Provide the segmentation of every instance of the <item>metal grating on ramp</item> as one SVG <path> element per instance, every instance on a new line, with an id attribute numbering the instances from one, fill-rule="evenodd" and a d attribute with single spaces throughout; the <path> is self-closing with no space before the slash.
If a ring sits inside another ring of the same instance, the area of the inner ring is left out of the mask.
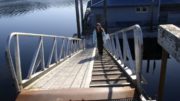
<path id="1" fill-rule="evenodd" d="M 131 84 L 127 77 L 123 72 L 116 64 L 109 54 L 104 50 L 104 54 L 103 54 L 102 58 L 99 57 L 97 52 L 96 51 L 96 55 L 93 68 L 92 75 L 92 79 L 90 85 L 90 87 L 120 87 L 131 86 Z"/>

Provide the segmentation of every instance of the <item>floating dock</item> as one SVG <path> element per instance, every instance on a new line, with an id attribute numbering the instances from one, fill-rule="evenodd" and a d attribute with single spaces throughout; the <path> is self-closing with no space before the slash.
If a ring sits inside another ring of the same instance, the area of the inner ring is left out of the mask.
<path id="1" fill-rule="evenodd" d="M 141 75 L 143 45 L 142 31 L 139 25 L 135 25 L 130 27 L 126 28 L 114 33 L 110 34 L 108 39 L 104 40 L 104 48 L 102 57 L 98 56 L 98 52 L 96 47 L 87 47 L 89 43 L 94 46 L 95 39 L 90 40 L 51 35 L 40 34 L 24 33 L 20 33 L 16 32 L 11 34 L 8 41 L 7 54 L 7 59 L 9 63 L 9 67 L 16 86 L 17 90 L 19 94 L 16 101 L 82 101 L 86 100 L 91 101 L 112 101 L 152 101 L 144 92 L 142 88 L 143 81 Z M 163 100 L 162 99 L 163 85 L 164 85 L 165 65 L 167 62 L 167 53 L 172 54 L 173 57 L 179 61 L 179 32 L 180 32 L 179 28 L 173 25 L 161 25 L 160 27 L 158 39 L 159 44 L 163 47 L 164 51 L 164 56 L 162 64 L 161 78 L 159 94 L 159 101 Z M 27 74 L 27 78 L 23 78 L 22 75 L 20 42 L 19 37 L 26 37 L 31 38 L 33 37 L 39 39 L 32 61 Z M 133 58 L 129 45 L 128 40 L 126 32 L 133 31 L 134 41 L 134 51 L 135 55 Z M 48 38 L 52 40 L 51 49 L 49 53 L 48 57 L 45 57 L 45 38 Z M 14 43 L 14 56 L 12 50 L 12 43 Z M 119 39 L 122 38 L 122 41 Z"/>
<path id="2" fill-rule="evenodd" d="M 142 56 L 142 49 L 143 43 L 142 38 L 142 34 L 140 26 L 135 25 L 110 35 L 109 39 L 104 40 L 104 55 L 100 58 L 97 51 L 96 47 L 86 47 L 87 43 L 92 43 L 91 46 L 96 45 L 93 43 L 95 39 L 89 40 L 82 39 L 50 35 L 40 34 L 24 33 L 20 33 L 16 32 L 11 34 L 8 41 L 7 54 L 7 58 L 12 75 L 15 82 L 16 87 L 19 94 L 16 100 L 19 101 L 43 101 L 80 100 L 106 100 L 133 101 L 138 100 L 145 97 L 141 92 L 139 82 L 139 75 L 141 66 Z M 20 38 L 22 37 L 32 38 L 33 37 L 38 39 L 37 46 L 27 74 L 26 78 L 22 77 L 21 57 Z M 133 59 L 130 51 L 126 33 L 126 32 L 130 30 L 134 31 L 135 41 L 136 63 L 133 62 Z M 45 39 L 48 38 L 52 40 L 52 45 L 47 47 L 51 49 L 48 57 L 45 57 Z M 120 34 L 118 33 L 122 33 L 123 41 L 122 52 L 119 40 Z M 15 41 L 15 53 L 13 56 L 12 53 L 11 46 L 13 42 L 11 41 Z M 137 67 L 135 72 L 128 67 L 132 65 L 131 69 Z"/>

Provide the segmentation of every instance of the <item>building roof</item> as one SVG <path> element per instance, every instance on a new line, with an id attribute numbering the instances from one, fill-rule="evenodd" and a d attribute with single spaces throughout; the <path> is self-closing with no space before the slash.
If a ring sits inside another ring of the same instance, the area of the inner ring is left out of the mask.
<path id="1" fill-rule="evenodd" d="M 107 0 L 107 6 L 109 7 L 124 6 L 130 6 L 145 5 L 151 5 L 153 2 L 153 0 Z M 92 2 L 92 7 L 102 7 L 103 5 L 103 1 L 105 0 L 91 0 Z M 178 4 L 176 3 L 180 4 L 180 0 L 160 0 L 161 4 Z M 156 4 L 160 1 L 158 0 L 154 0 L 154 4 L 155 2 Z"/>

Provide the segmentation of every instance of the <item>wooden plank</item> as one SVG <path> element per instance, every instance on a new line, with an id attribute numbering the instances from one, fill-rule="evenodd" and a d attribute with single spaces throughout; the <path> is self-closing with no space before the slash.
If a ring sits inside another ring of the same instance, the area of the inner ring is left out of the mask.
<path id="1" fill-rule="evenodd" d="M 70 88 L 72 85 L 75 79 L 80 79 L 77 77 L 79 73 L 83 67 L 83 64 L 79 63 L 76 63 L 76 67 L 75 65 L 74 69 L 75 67 L 74 72 L 73 70 L 67 78 L 66 81 L 64 81 L 63 85 L 62 83 L 62 88 Z M 82 60 L 86 59 L 87 55 L 88 54 L 84 54 L 84 56 L 82 53 L 81 58 L 79 61 L 80 62 Z M 79 84 L 79 86 L 80 86 L 80 85 Z"/>
<path id="2" fill-rule="evenodd" d="M 109 68 L 105 68 L 101 67 L 103 68 L 95 68 L 93 69 L 94 73 L 96 71 L 109 71 L 109 70 L 113 71 L 117 71 L 121 70 L 116 67 Z"/>
<path id="3" fill-rule="evenodd" d="M 115 67 L 119 67 L 116 65 L 105 65 L 104 68 Z M 100 65 L 94 65 L 94 68 L 102 68 L 104 66 Z"/>
<path id="4" fill-rule="evenodd" d="M 89 88 L 90 82 L 91 82 L 92 74 L 93 66 L 95 58 L 96 52 L 96 48 L 94 48 L 93 51 L 92 55 L 91 58 L 92 56 L 91 60 L 92 60 L 89 64 L 88 70 L 86 71 L 86 75 L 81 85 L 81 89 L 82 87 L 85 88 Z"/>
<path id="5" fill-rule="evenodd" d="M 131 83 L 122 83 L 118 84 L 91 84 L 90 87 L 119 87 L 130 86 Z"/>
<path id="6" fill-rule="evenodd" d="M 125 75 L 102 75 L 98 76 L 92 76 L 92 80 L 101 79 L 115 79 L 123 77 L 125 77 Z"/>
<path id="7" fill-rule="evenodd" d="M 126 77 L 108 77 L 110 78 L 101 76 L 99 78 L 95 77 L 97 78 L 92 78 L 92 82 L 99 81 L 103 81 L 110 80 L 108 81 L 115 80 L 126 80 L 128 78 Z"/>
<path id="8" fill-rule="evenodd" d="M 53 79 L 52 77 L 52 80 L 49 81 L 51 82 L 42 88 L 54 89 L 58 88 L 62 88 L 62 84 L 66 81 L 67 77 L 69 77 L 70 73 L 71 73 L 76 69 L 73 67 L 77 65 L 72 66 L 74 65 L 72 64 L 77 62 L 78 61 L 73 62 L 72 60 L 72 63 L 67 63 L 69 64 L 68 67 L 66 63 L 66 66 L 60 68 L 63 68 L 62 71 L 61 70 L 58 74 L 58 71 Z"/>
<path id="9" fill-rule="evenodd" d="M 175 26 L 176 25 L 168 24 L 166 25 L 161 25 L 159 26 L 158 39 L 158 43 L 171 55 L 179 62 L 180 62 L 180 28 Z"/>
<path id="10" fill-rule="evenodd" d="M 105 72 L 96 73 L 96 72 L 92 74 L 93 76 L 104 75 L 121 75 L 122 73 L 123 72 L 116 71 L 115 72 L 111 72 L 103 73 Z"/>
<path id="11" fill-rule="evenodd" d="M 102 68 L 100 69 L 93 69 L 93 72 L 106 72 L 117 71 L 121 71 L 117 68 L 105 68 L 107 69 Z"/>
<path id="12" fill-rule="evenodd" d="M 70 63 L 67 61 L 71 61 L 71 58 L 68 59 L 61 64 L 58 65 L 53 68 L 55 69 L 53 69 L 45 74 L 45 75 L 35 81 L 28 85 L 25 89 L 37 89 L 38 88 L 39 89 L 43 87 L 45 85 L 49 83 L 49 81 L 53 79 L 56 74 L 61 72 L 63 68 L 59 68 L 58 66 L 63 67 L 64 65 Z"/>
<path id="13" fill-rule="evenodd" d="M 60 65 L 56 66 L 53 70 L 49 72 L 45 75 L 39 79 L 35 82 L 34 82 L 30 85 L 29 85 L 27 89 L 52 89 L 63 88 L 67 88 L 71 87 L 71 86 L 80 88 L 82 82 L 87 80 L 84 80 L 85 72 L 90 65 L 89 63 L 92 62 L 88 59 L 91 58 L 92 58 L 93 49 L 88 49 L 84 51 L 69 59 L 65 61 Z"/>
<path id="14" fill-rule="evenodd" d="M 76 89 L 78 88 L 70 89 L 66 89 L 48 90 L 31 91 L 27 91 L 21 92 L 19 96 L 17 97 L 16 101 L 71 101 L 77 101 L 84 100 L 82 101 L 89 100 L 99 100 L 114 99 L 131 98 L 133 98 L 135 94 L 135 89 L 130 87 L 123 87 L 119 88 L 113 87 L 115 88 L 90 88 Z"/>
<path id="15" fill-rule="evenodd" d="M 93 84 L 101 84 L 99 85 L 104 84 L 120 84 L 129 83 L 126 79 L 124 80 L 119 80 L 115 79 L 117 80 L 99 80 L 91 82 L 91 86 Z"/>
<path id="16" fill-rule="evenodd" d="M 85 57 L 87 58 L 82 59 L 82 61 L 88 59 L 90 59 L 90 60 L 86 61 L 87 62 L 83 63 L 80 69 L 77 73 L 74 79 L 73 80 L 72 85 L 71 83 L 71 88 L 80 88 L 83 81 L 83 79 L 85 75 L 86 70 L 89 66 L 90 61 L 91 61 L 90 57 L 91 58 L 92 55 L 91 54 L 87 54 Z M 89 52 L 88 51 L 88 53 L 89 53 Z"/>
<path id="17" fill-rule="evenodd" d="M 34 88 L 44 89 L 48 89 L 53 86 L 55 81 L 56 83 L 57 77 L 63 77 L 62 75 L 61 75 L 63 71 L 66 71 L 70 68 L 65 68 L 66 64 L 69 64 L 71 60 L 74 64 L 76 61 L 72 61 L 72 59 L 70 59 L 66 61 L 61 65 L 58 65 L 58 67 L 56 67 L 56 69 L 50 72 L 45 76 L 41 79 L 39 80 L 38 81 L 35 85 L 31 86 Z M 63 78 L 60 79 L 62 80 Z"/>

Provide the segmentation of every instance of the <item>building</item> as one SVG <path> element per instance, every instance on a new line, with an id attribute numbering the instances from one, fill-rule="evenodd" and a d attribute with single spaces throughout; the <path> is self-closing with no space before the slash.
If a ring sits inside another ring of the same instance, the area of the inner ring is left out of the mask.
<path id="1" fill-rule="evenodd" d="M 109 32 L 111 32 L 136 24 L 138 24 L 144 29 L 152 32 L 153 31 L 158 27 L 156 26 L 160 24 L 159 23 L 163 24 L 168 23 L 172 23 L 176 25 L 180 25 L 180 0 L 133 0 L 106 0 L 106 4 L 104 1 L 105 0 L 92 0 L 88 2 L 90 2 L 90 6 L 89 6 L 91 10 L 90 18 L 89 22 L 91 23 L 92 27 L 93 28 L 96 22 L 101 22 L 104 26 L 104 28 L 106 24 Z M 107 25 L 105 22 L 105 21 L 107 21 Z M 106 17 L 104 16 L 107 15 Z"/>

